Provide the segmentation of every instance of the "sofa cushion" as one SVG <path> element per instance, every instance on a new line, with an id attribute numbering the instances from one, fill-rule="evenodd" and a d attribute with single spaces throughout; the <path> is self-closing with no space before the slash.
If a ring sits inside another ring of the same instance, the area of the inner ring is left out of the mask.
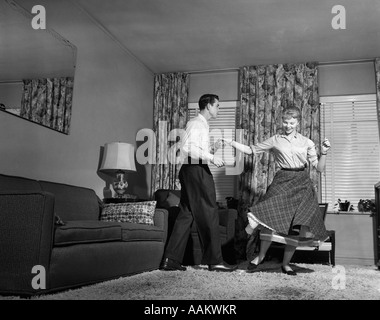
<path id="1" fill-rule="evenodd" d="M 105 204 L 102 210 L 100 221 L 108 221 L 127 222 L 141 224 L 154 225 L 154 221 L 153 219 L 155 211 L 156 205 L 156 201 L 145 201 L 141 202 L 117 203 Z"/>
<path id="2" fill-rule="evenodd" d="M 38 181 L 36 180 L 20 177 L 16 176 L 12 176 L 0 174 L 0 191 L 42 191 L 42 189 Z"/>
<path id="3" fill-rule="evenodd" d="M 66 221 L 65 225 L 57 226 L 55 233 L 54 242 L 54 246 L 64 246 L 77 244 L 113 241 L 119 241 L 122 239 L 121 234 L 121 227 L 119 224 L 115 223 L 96 221 L 92 221 L 87 220 L 83 221 Z"/>
<path id="4" fill-rule="evenodd" d="M 59 216 L 63 221 L 86 220 L 99 220 L 99 217 L 101 210 L 100 204 L 101 202 L 94 190 L 87 188 L 64 184 L 45 181 L 40 181 L 41 186 L 44 191 L 50 192 L 55 195 L 55 214 Z"/>

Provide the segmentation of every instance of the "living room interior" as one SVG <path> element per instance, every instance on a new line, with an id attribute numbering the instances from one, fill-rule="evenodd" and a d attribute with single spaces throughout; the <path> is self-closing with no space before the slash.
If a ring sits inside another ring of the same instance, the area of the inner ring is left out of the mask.
<path id="1" fill-rule="evenodd" d="M 372 120 L 378 125 L 380 118 L 379 87 L 377 60 L 380 56 L 380 3 L 375 0 L 356 1 L 347 0 L 337 3 L 331 0 L 319 1 L 305 0 L 239 1 L 219 0 L 204 1 L 136 0 L 121 1 L 79 0 L 42 0 L 14 0 L 30 14 L 36 4 L 46 9 L 46 26 L 68 41 L 71 61 L 62 74 L 62 67 L 57 68 L 56 75 L 73 78 L 71 116 L 68 132 L 61 132 L 5 112 L 0 112 L 0 128 L 2 157 L 0 157 L 1 175 L 29 178 L 39 188 L 47 188 L 47 182 L 76 186 L 93 190 L 95 194 L 77 191 L 94 205 L 96 196 L 101 200 L 110 196 L 110 178 L 100 172 L 105 145 L 115 142 L 132 144 L 136 152 L 145 141 L 137 136 L 140 131 L 154 129 L 155 83 L 159 75 L 186 74 L 189 82 L 186 104 L 195 104 L 203 93 L 217 93 L 223 102 L 241 103 L 240 86 L 242 68 L 249 66 L 316 63 L 318 71 L 318 101 L 325 112 L 332 97 L 364 97 L 375 102 Z M 380 245 L 376 241 L 379 211 L 360 213 L 357 206 L 359 196 L 348 194 L 325 198 L 329 191 L 324 175 L 321 179 L 321 202 L 330 202 L 325 221 L 327 229 L 336 231 L 336 264 L 376 269 Z M 7 49 L 7 57 L 15 57 L 12 64 L 1 57 L 0 102 L 7 106 L 18 100 L 5 94 L 14 90 L 25 76 L 19 77 L 16 59 L 36 61 L 26 38 L 12 33 L 12 23 L 1 13 L 1 39 L 10 38 L 19 45 Z M 126 192 L 140 199 L 155 200 L 154 176 L 155 172 L 152 164 L 135 161 L 135 171 L 127 174 L 128 187 Z M 364 199 L 375 199 L 375 186 L 380 180 L 380 167 L 376 164 L 365 172 L 369 192 Z M 60 56 L 44 48 L 51 55 L 39 59 L 39 66 L 52 67 L 62 66 Z M 341 212 L 335 202 L 351 198 L 353 212 Z M 227 196 L 239 198 L 238 181 L 236 176 L 230 193 L 221 195 L 221 201 Z M 241 216 L 235 223 L 235 233 L 242 233 L 244 220 Z M 379 128 L 372 153 L 379 159 Z M 0 8 L 9 8 L 13 1 L 2 0 Z M 29 31 L 48 34 L 45 30 L 34 30 L 30 24 Z"/>

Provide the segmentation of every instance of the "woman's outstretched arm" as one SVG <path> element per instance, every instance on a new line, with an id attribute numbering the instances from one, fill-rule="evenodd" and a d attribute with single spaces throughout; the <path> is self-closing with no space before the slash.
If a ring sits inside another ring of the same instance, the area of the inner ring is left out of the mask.
<path id="1" fill-rule="evenodd" d="M 225 138 L 221 139 L 227 144 L 230 145 L 236 149 L 244 153 L 248 154 L 252 154 L 253 152 L 250 146 L 245 145 L 232 140 L 233 139 L 223 139 Z"/>

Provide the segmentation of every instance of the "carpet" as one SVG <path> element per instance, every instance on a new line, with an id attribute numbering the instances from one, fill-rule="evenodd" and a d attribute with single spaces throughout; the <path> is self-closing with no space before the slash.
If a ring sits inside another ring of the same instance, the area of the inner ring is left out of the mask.
<path id="1" fill-rule="evenodd" d="M 298 276 L 291 276 L 281 273 L 280 264 L 276 261 L 266 261 L 253 273 L 246 273 L 247 260 L 239 264 L 238 270 L 228 273 L 207 271 L 206 266 L 198 266 L 188 267 L 186 271 L 165 271 L 157 270 L 104 282 L 89 286 L 57 293 L 33 297 L 29 300 L 183 300 L 380 300 L 380 272 L 376 266 L 332 266 L 319 264 L 291 264 Z M 0 297 L 0 300 L 17 300 L 21 297 Z"/>

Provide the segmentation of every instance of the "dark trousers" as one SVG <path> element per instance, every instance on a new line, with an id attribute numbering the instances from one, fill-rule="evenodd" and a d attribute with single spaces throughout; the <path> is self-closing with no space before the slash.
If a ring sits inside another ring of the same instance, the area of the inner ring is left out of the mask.
<path id="1" fill-rule="evenodd" d="M 192 223 L 195 220 L 198 232 L 203 253 L 202 264 L 217 264 L 223 261 L 221 249 L 219 226 L 219 219 L 216 202 L 216 197 L 214 181 L 211 173 L 207 164 L 183 164 L 180 170 L 179 175 L 181 186 L 181 190 L 180 211 L 174 225 L 173 230 L 166 249 L 165 257 L 175 260 L 182 263 L 186 247 L 189 237 Z"/>

